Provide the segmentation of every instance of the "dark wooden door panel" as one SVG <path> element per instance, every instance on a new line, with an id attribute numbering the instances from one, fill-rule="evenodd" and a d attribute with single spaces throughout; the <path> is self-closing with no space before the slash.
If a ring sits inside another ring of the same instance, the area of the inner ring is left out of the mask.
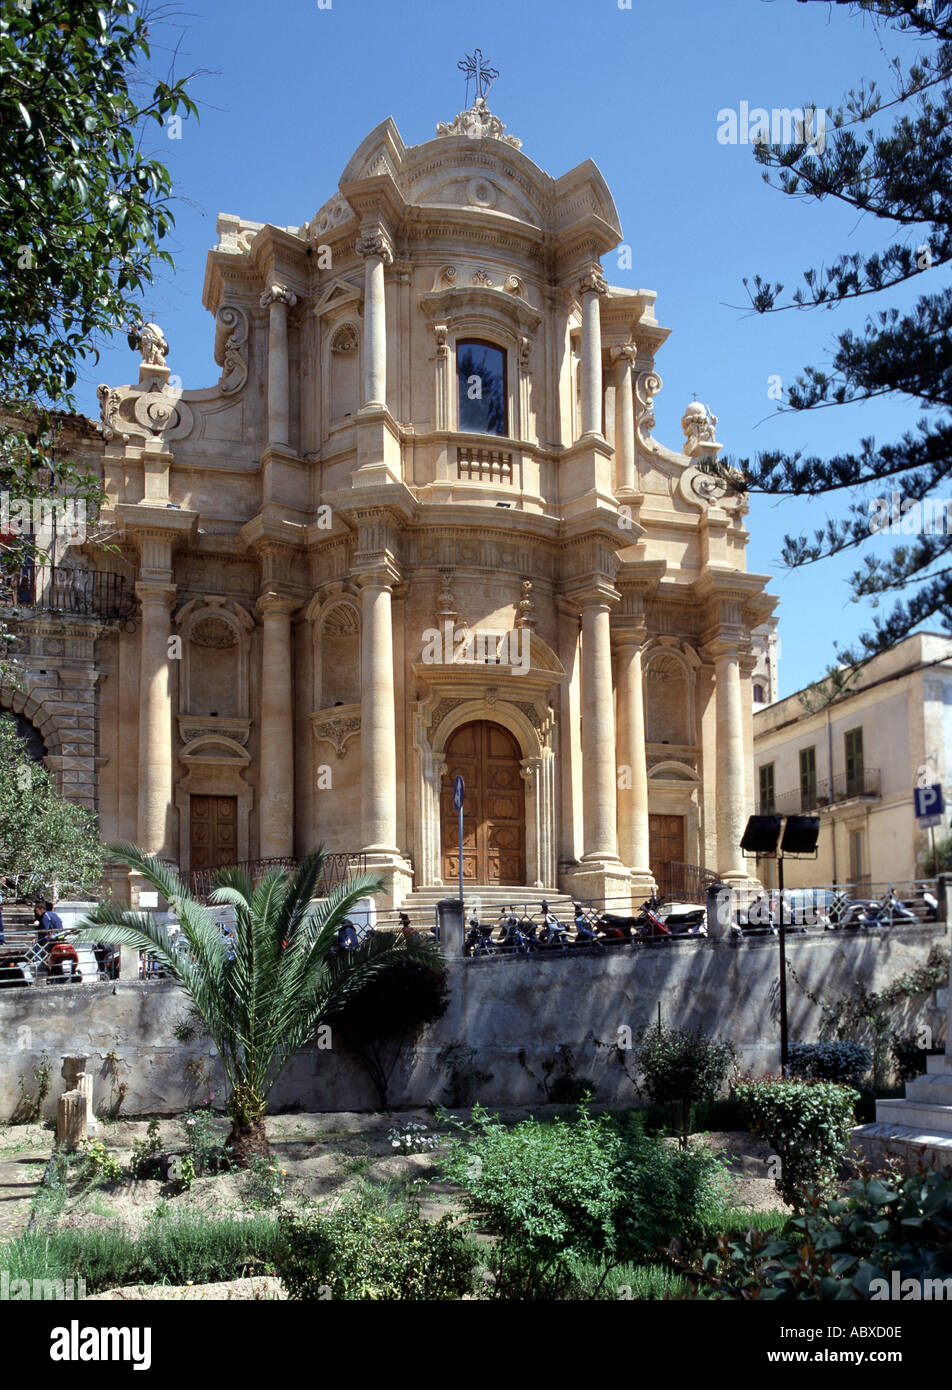
<path id="1" fill-rule="evenodd" d="M 525 801 L 520 752 L 515 738 L 500 726 L 482 720 L 462 727 L 452 737 L 445 753 L 447 768 L 441 791 L 442 872 L 445 883 L 457 882 L 459 869 L 458 836 L 458 814 L 453 806 L 453 788 L 456 775 L 464 778 L 463 864 L 464 882 L 486 884 L 517 885 L 525 882 Z"/>

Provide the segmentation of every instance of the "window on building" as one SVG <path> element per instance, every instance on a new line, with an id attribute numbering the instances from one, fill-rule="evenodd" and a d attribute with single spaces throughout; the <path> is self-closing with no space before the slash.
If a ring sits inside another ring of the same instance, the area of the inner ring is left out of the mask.
<path id="1" fill-rule="evenodd" d="M 800 750 L 799 755 L 799 765 L 801 804 L 801 811 L 806 814 L 817 806 L 817 790 L 816 749 L 814 745 Z"/>
<path id="2" fill-rule="evenodd" d="M 753 687 L 753 701 L 756 703 L 764 703 L 764 688 L 762 684 L 756 683 Z"/>
<path id="3" fill-rule="evenodd" d="M 506 378 L 506 352 L 488 343 L 473 340 L 458 342 L 457 347 L 458 416 L 459 431 L 504 435 L 508 434 Z"/>
<path id="4" fill-rule="evenodd" d="M 759 767 L 759 814 L 766 815 L 773 814 L 775 810 L 775 797 L 774 764 L 770 763 Z"/>
<path id="5" fill-rule="evenodd" d="M 849 831 L 849 869 L 850 879 L 853 884 L 861 883 L 866 876 L 866 869 L 864 847 L 864 835 L 862 829 Z"/>
<path id="6" fill-rule="evenodd" d="M 846 732 L 844 736 L 846 775 L 846 796 L 861 795 L 865 788 L 864 783 L 864 769 L 863 732 L 862 728 L 855 728 Z"/>

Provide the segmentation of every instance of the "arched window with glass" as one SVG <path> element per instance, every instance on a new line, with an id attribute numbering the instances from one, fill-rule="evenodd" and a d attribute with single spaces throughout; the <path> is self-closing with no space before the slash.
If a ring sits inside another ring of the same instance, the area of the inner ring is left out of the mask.
<path id="1" fill-rule="evenodd" d="M 507 385 L 507 362 L 505 350 L 491 343 L 473 339 L 458 341 L 456 348 L 458 400 L 458 427 L 461 432 L 492 434 L 503 436 L 508 434 Z"/>

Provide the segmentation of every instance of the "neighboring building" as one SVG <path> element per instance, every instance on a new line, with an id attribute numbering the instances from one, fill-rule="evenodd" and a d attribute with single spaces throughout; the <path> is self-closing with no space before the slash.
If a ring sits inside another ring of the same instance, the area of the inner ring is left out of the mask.
<path id="1" fill-rule="evenodd" d="M 415 888 L 452 884 L 458 871 L 453 776 L 466 779 L 464 871 L 468 882 L 566 890 L 596 900 L 676 879 L 678 865 L 701 865 L 740 881 L 747 872 L 738 845 L 752 800 L 751 634 L 773 611 L 764 576 L 745 573 L 745 500 L 713 474 L 716 421 L 699 401 L 686 407 L 681 453 L 654 440 L 655 354 L 670 333 L 655 318 L 655 292 L 608 286 L 599 264 L 623 239 L 610 191 L 591 160 L 554 180 L 531 161 L 480 99 L 426 143 L 407 148 L 391 118 L 373 130 L 347 164 L 339 186 L 307 224 L 287 228 L 221 215 L 202 300 L 214 317 L 219 382 L 205 390 L 174 390 L 161 328 L 145 325 L 138 384 L 100 389 L 103 475 L 121 555 L 88 546 L 68 564 L 96 568 L 81 615 L 38 596 L 21 691 L 5 696 L 41 733 L 66 787 L 88 788 L 107 838 L 126 838 L 190 871 L 226 862 L 296 857 L 319 842 L 342 854 L 361 852 L 388 880 L 393 903 Z M 139 606 L 132 620 L 104 598 L 134 592 Z"/>
<path id="2" fill-rule="evenodd" d="M 751 645 L 755 663 L 751 675 L 753 708 L 755 712 L 779 699 L 779 681 L 778 666 L 780 655 L 780 641 L 777 630 L 779 620 L 773 616 L 751 632 Z"/>
<path id="3" fill-rule="evenodd" d="M 816 691 L 809 688 L 758 711 L 754 717 L 754 755 L 758 813 L 820 814 L 821 828 L 817 860 L 787 860 L 784 879 L 789 886 L 864 882 L 883 884 L 907 882 L 921 875 L 921 859 L 929 847 L 929 832 L 916 827 L 912 794 L 916 786 L 942 784 L 947 808 L 952 800 L 952 743 L 952 639 L 935 633 L 914 634 L 873 660 L 861 672 L 850 692 L 830 707 L 811 714 L 800 696 L 816 699 Z M 765 860 L 758 870 L 765 882 L 770 881 L 771 867 Z M 936 838 L 948 832 L 948 809 L 942 827 L 936 828 Z"/>

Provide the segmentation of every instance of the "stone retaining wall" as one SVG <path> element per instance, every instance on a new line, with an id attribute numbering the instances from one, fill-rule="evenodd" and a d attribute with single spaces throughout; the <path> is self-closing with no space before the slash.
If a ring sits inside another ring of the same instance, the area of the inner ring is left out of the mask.
<path id="1" fill-rule="evenodd" d="M 547 1065 L 594 1081 L 598 1100 L 628 1102 L 635 1096 L 627 1038 L 655 1020 L 659 1001 L 664 1020 L 732 1039 L 744 1064 L 758 1074 L 779 1069 L 778 954 L 775 938 L 615 950 L 596 955 L 459 961 L 451 967 L 450 1005 L 445 1015 L 397 1058 L 391 1081 L 391 1106 L 453 1101 L 453 1057 L 459 1103 L 476 1098 L 491 1105 L 532 1103 L 543 1099 Z M 65 1084 L 60 1075 L 64 1057 L 84 1057 L 95 1081 L 97 1113 L 109 1112 L 122 1092 L 122 1113 L 171 1113 L 207 1101 L 209 1091 L 222 1092 L 214 1052 L 205 1039 L 178 1040 L 174 1031 L 188 1017 L 188 1001 L 174 984 L 115 983 L 0 990 L 0 1119 L 10 1116 L 18 1101 L 18 1077 L 33 1090 L 32 1071 L 45 1054 L 53 1063 L 53 1084 L 45 1109 L 50 1115 Z M 874 991 L 926 961 L 932 946 L 949 944 L 944 926 L 887 929 L 880 933 L 792 936 L 787 955 L 808 990 L 832 1001 L 862 981 Z M 337 1110 L 377 1109 L 377 1095 L 359 1061 L 334 1045 L 329 1050 L 307 1049 L 295 1058 L 273 1092 L 273 1109 Z M 899 1024 L 926 1023 L 937 1046 L 944 1040 L 947 990 L 937 990 L 907 1006 Z M 788 988 L 792 1040 L 815 1040 L 820 1015 L 795 982 Z"/>

